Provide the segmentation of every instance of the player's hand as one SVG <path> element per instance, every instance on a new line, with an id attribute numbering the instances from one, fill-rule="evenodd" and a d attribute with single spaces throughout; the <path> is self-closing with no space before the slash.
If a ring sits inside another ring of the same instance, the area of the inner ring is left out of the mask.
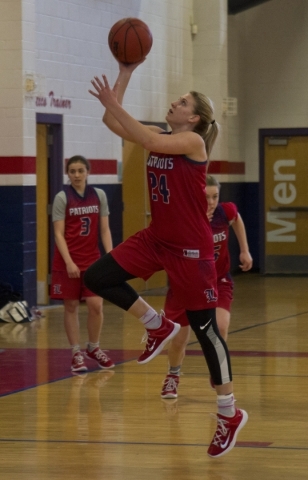
<path id="1" fill-rule="evenodd" d="M 70 278 L 79 278 L 80 276 L 80 271 L 77 265 L 73 262 L 70 263 L 66 265 L 68 276 Z"/>
<path id="2" fill-rule="evenodd" d="M 96 91 L 90 90 L 89 89 L 89 93 L 95 97 L 101 102 L 103 106 L 107 108 L 108 106 L 117 102 L 117 94 L 118 84 L 117 82 L 112 90 L 110 87 L 106 75 L 102 74 L 102 80 L 96 76 L 91 81 L 92 85 Z"/>
<path id="3" fill-rule="evenodd" d="M 213 208 L 208 208 L 207 213 L 208 220 L 211 222 L 212 218 L 213 218 L 214 212 L 215 209 Z"/>
<path id="4" fill-rule="evenodd" d="M 119 64 L 119 69 L 121 73 L 131 73 L 141 64 L 147 59 L 145 58 L 144 58 L 138 62 L 130 64 L 122 63 L 123 62 L 118 62 Z"/>
<path id="5" fill-rule="evenodd" d="M 253 264 L 253 260 L 249 252 L 241 252 L 239 257 L 240 261 L 240 263 L 239 267 L 240 267 L 242 271 L 247 271 L 251 269 Z"/>

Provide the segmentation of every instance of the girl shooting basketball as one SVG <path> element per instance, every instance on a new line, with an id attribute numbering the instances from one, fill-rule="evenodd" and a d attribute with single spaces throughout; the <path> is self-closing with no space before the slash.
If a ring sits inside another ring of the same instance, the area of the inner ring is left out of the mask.
<path id="1" fill-rule="evenodd" d="M 207 203 L 204 197 L 206 171 L 208 158 L 218 133 L 218 126 L 214 120 L 212 103 L 208 98 L 194 91 L 185 94 L 171 104 L 166 116 L 172 132 L 166 132 L 156 126 L 144 126 L 123 109 L 122 104 L 124 94 L 132 73 L 138 64 L 127 65 L 119 64 L 119 75 L 112 90 L 106 77 L 92 79 L 93 90 L 89 91 L 106 109 L 103 119 L 108 128 L 120 137 L 140 145 L 150 152 L 147 163 L 147 172 L 152 220 L 150 226 L 129 238 L 91 266 L 85 274 L 85 281 L 88 288 L 140 319 L 147 331 L 147 341 L 145 349 L 138 362 L 145 363 L 155 357 L 180 329 L 180 325 L 171 323 L 163 314 L 158 314 L 125 282 L 130 279 L 140 277 L 146 280 L 156 271 L 163 270 L 167 272 L 171 288 L 184 307 L 190 324 L 201 346 L 212 378 L 216 387 L 218 407 L 217 429 L 208 451 L 209 456 L 218 457 L 230 451 L 235 444 L 238 432 L 246 423 L 248 416 L 246 412 L 235 407 L 234 402 L 230 357 L 226 343 L 220 335 L 217 326 L 215 312 L 217 301 L 216 276 L 213 239 L 210 223 L 207 217 Z"/>

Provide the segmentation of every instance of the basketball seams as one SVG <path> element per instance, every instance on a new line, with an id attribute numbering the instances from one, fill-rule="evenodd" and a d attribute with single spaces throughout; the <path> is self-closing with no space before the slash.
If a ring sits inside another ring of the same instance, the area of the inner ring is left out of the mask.
<path id="1" fill-rule="evenodd" d="M 127 61 L 127 51 L 126 47 L 127 43 L 127 39 L 131 26 L 129 26 L 126 30 L 124 40 L 124 52 L 126 63 Z"/>
<path id="2" fill-rule="evenodd" d="M 141 57 L 142 59 L 143 57 L 144 52 L 143 49 L 143 45 L 140 39 L 139 35 L 137 31 L 134 27 L 135 27 L 135 25 L 131 25 L 135 33 L 140 47 Z M 143 27 L 143 26 L 139 24 L 138 27 L 143 29 L 145 33 L 148 33 L 147 29 Z"/>

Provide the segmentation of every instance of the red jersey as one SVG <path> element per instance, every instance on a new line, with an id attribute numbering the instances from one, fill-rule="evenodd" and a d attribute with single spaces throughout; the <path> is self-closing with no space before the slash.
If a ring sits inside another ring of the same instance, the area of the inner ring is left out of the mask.
<path id="1" fill-rule="evenodd" d="M 85 190 L 84 197 L 80 196 L 72 186 L 67 187 L 65 190 L 67 201 L 65 219 L 65 230 L 64 235 L 70 255 L 74 263 L 78 266 L 81 271 L 85 271 L 88 267 L 100 257 L 100 253 L 98 244 L 99 238 L 100 204 L 100 200 L 95 190 L 92 186 L 87 185 Z M 61 271 L 66 270 L 66 265 L 56 245 L 52 269 L 56 271 Z"/>
<path id="2" fill-rule="evenodd" d="M 150 152 L 147 162 L 147 174 L 152 220 L 149 227 L 149 233 L 163 246 L 178 256 L 198 259 L 213 260 L 213 237 L 210 223 L 207 217 L 207 204 L 204 193 L 207 161 L 201 162 L 194 161 L 183 155 L 175 155 Z"/>
<path id="3" fill-rule="evenodd" d="M 230 222 L 237 219 L 238 213 L 237 206 L 233 203 L 229 202 L 227 203 L 219 203 L 216 209 L 215 209 L 211 224 L 213 234 L 215 263 L 218 280 L 224 277 L 229 273 L 230 267 L 230 258 L 228 246 Z"/>

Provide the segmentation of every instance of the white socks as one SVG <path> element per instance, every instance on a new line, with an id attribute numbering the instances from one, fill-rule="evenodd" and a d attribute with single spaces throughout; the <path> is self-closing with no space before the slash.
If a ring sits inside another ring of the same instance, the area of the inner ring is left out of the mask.
<path id="1" fill-rule="evenodd" d="M 78 344 L 74 345 L 71 345 L 72 355 L 73 356 L 78 352 L 80 352 L 80 345 Z"/>
<path id="2" fill-rule="evenodd" d="M 151 308 L 139 319 L 146 329 L 156 329 L 160 327 L 162 323 L 162 321 L 161 316 L 153 309 Z"/>
<path id="3" fill-rule="evenodd" d="M 87 347 L 88 351 L 91 352 L 95 350 L 95 348 L 99 347 L 99 342 L 95 343 L 91 342 L 88 342 Z"/>
<path id="4" fill-rule="evenodd" d="M 91 342 L 88 342 L 87 344 L 87 348 L 91 353 L 95 348 L 99 347 L 99 342 L 95 343 Z M 72 355 L 73 357 L 74 355 L 74 354 L 81 351 L 79 343 L 75 345 L 71 345 Z"/>
<path id="5" fill-rule="evenodd" d="M 168 374 L 172 375 L 176 375 L 178 376 L 180 375 L 181 365 L 174 367 L 169 367 L 169 369 Z"/>
<path id="6" fill-rule="evenodd" d="M 217 395 L 218 413 L 225 416 L 229 417 L 233 417 L 235 414 L 235 402 L 234 397 L 232 392 L 231 394 L 225 395 Z"/>

